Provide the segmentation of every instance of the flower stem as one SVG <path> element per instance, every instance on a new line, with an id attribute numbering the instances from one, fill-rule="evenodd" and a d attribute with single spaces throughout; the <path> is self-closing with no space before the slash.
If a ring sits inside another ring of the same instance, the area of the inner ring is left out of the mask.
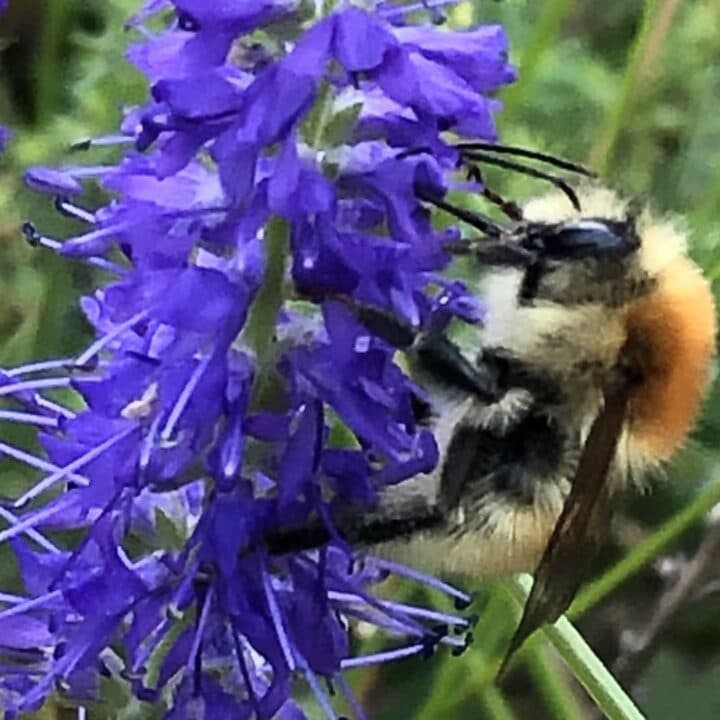
<path id="1" fill-rule="evenodd" d="M 609 720 L 643 720 L 644 717 L 632 700 L 566 617 L 562 616 L 556 623 L 544 626 L 543 630 L 576 679 L 583 685 L 598 707 Z M 525 603 L 533 583 L 529 575 L 522 575 L 514 579 L 504 582 L 505 586 L 518 603 Z"/>
<path id="2" fill-rule="evenodd" d="M 642 72 L 646 65 L 645 59 L 647 54 L 656 43 L 654 29 L 665 4 L 665 0 L 649 0 L 645 5 L 641 25 L 632 46 L 619 95 L 608 115 L 608 119 L 599 133 L 598 138 L 589 156 L 589 164 L 602 176 L 610 166 L 618 138 L 622 130 L 627 124 L 627 120 L 638 98 L 642 97 L 641 86 Z"/>
<path id="3" fill-rule="evenodd" d="M 318 95 L 318 99 L 315 106 L 308 117 L 308 121 L 307 135 L 310 146 L 318 150 L 322 148 L 325 129 L 331 117 L 332 103 L 332 92 L 329 83 L 324 83 L 321 87 Z"/>
<path id="4" fill-rule="evenodd" d="M 693 524 L 702 519 L 720 500 L 720 481 L 716 480 L 707 485 L 694 500 L 670 518 L 644 540 L 635 546 L 633 550 L 595 581 L 587 585 L 578 595 L 568 612 L 571 618 L 577 618 L 599 602 L 630 577 L 653 561 L 667 545 L 674 541 Z"/>
<path id="5" fill-rule="evenodd" d="M 261 403 L 269 383 L 275 372 L 275 353 L 274 348 L 276 320 L 284 301 L 284 282 L 286 262 L 288 251 L 288 227 L 285 219 L 275 216 L 270 219 L 266 227 L 264 239 L 265 243 L 266 261 L 263 281 L 250 310 L 249 317 L 243 332 L 244 344 L 252 350 L 258 362 L 259 371 L 253 390 L 252 405 L 256 406 Z"/>
<path id="6" fill-rule="evenodd" d="M 569 679 L 565 673 L 558 672 L 556 658 L 539 636 L 535 635 L 527 641 L 524 651 L 524 656 L 526 668 L 547 708 L 548 717 L 557 720 L 580 720 L 587 715 L 580 706 L 577 699 L 568 685 Z"/>
<path id="7" fill-rule="evenodd" d="M 53 97 L 59 85 L 58 63 L 60 43 L 66 31 L 69 6 L 65 3 L 54 0 L 44 4 L 41 35 L 43 39 L 38 44 L 38 51 L 35 71 L 36 93 L 36 121 L 39 127 L 46 121 L 56 104 Z"/>
<path id="8" fill-rule="evenodd" d="M 504 104 L 502 119 L 503 126 L 508 128 L 517 121 L 518 111 L 522 111 L 529 93 L 545 58 L 549 56 L 555 45 L 562 29 L 563 25 L 573 8 L 572 0 L 546 0 L 541 7 L 539 14 L 533 25 L 533 29 L 519 62 L 520 73 L 518 81 L 503 92 L 502 97 Z M 483 9 L 478 2 L 473 23 L 481 22 Z"/>

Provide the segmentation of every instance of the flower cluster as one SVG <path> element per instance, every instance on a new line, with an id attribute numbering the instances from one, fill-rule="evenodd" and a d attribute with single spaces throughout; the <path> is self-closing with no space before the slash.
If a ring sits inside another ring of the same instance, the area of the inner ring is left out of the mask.
<path id="1" fill-rule="evenodd" d="M 128 50 L 128 58 L 150 79 L 151 99 L 125 113 L 120 133 L 90 140 L 85 146 L 116 145 L 123 153 L 115 164 L 30 169 L 25 178 L 30 187 L 53 196 L 58 210 L 78 223 L 75 237 L 49 238 L 28 222 L 23 229 L 30 242 L 97 268 L 108 281 L 81 305 L 97 339 L 76 357 L 42 361 L 0 372 L 0 420 L 36 426 L 42 456 L 1 441 L 0 452 L 42 476 L 20 496 L 0 506 L 0 542 L 12 544 L 22 579 L 23 594 L 0 594 L 0 704 L 8 715 L 35 710 L 55 689 L 82 703 L 97 700 L 108 677 L 125 684 L 138 700 L 166 704 L 168 718 L 304 718 L 290 691 L 293 676 L 302 675 L 328 718 L 337 717 L 318 676 L 339 685 L 358 718 L 363 714 L 342 677 L 341 669 L 429 650 L 439 643 L 462 648 L 465 619 L 373 597 L 371 586 L 392 571 L 423 579 L 412 571 L 373 558 L 360 562 L 341 540 L 314 551 L 272 557 L 263 541 L 269 531 L 320 516 L 330 525 L 335 504 L 374 502 L 381 487 L 433 469 L 438 457 L 433 436 L 415 423 L 411 400 L 418 389 L 393 361 L 394 349 L 364 328 L 341 297 L 376 306 L 417 327 L 454 314 L 477 320 L 480 309 L 463 286 L 442 277 L 454 231 L 436 231 L 418 196 L 445 194 L 457 161 L 445 132 L 492 141 L 497 102 L 487 94 L 513 79 L 502 28 L 490 25 L 458 33 L 428 22 L 423 8 L 384 4 L 367 10 L 347 4 L 319 18 L 298 0 L 150 0 L 130 24 L 143 39 Z M 363 658 L 350 656 L 347 621 L 356 618 L 410 640 L 395 651 Z M 88 209 L 81 196 L 93 181 L 113 198 L 103 207 Z M 440 623 L 460 629 L 460 636 L 437 630 Z M 434 583 L 462 600 L 462 592 Z M 413 12 L 424 24 L 406 23 Z M 342 425 L 344 441 L 331 436 Z"/>

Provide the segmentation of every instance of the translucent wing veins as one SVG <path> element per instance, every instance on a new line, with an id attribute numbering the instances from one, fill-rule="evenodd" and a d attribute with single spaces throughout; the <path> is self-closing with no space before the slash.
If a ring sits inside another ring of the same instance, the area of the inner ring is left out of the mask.
<path id="1" fill-rule="evenodd" d="M 604 406 L 594 420 L 582 452 L 569 495 L 551 536 L 535 575 L 535 582 L 525 606 L 521 620 L 504 658 L 499 674 L 503 672 L 513 654 L 531 634 L 543 624 L 556 621 L 569 606 L 583 581 L 600 542 L 603 538 L 608 524 L 612 494 L 606 479 L 618 442 L 626 416 L 632 380 L 620 370 L 617 376 L 604 390 Z"/>

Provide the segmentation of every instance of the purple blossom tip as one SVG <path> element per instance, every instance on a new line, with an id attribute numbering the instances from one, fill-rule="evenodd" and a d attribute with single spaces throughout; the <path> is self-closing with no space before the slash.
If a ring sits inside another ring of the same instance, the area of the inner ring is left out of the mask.
<path id="1" fill-rule="evenodd" d="M 24 180 L 28 187 L 42 193 L 54 195 L 74 195 L 82 192 L 82 185 L 68 172 L 46 167 L 35 167 L 27 170 L 24 175 Z"/>

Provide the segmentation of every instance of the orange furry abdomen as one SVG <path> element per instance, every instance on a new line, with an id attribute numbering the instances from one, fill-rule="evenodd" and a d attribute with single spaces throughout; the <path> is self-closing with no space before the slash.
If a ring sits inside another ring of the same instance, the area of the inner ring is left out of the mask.
<path id="1" fill-rule="evenodd" d="M 625 319 L 632 361 L 641 373 L 642 381 L 631 397 L 629 412 L 629 430 L 632 441 L 652 460 L 667 460 L 680 446 L 693 424 L 708 381 L 710 364 L 715 350 L 715 306 L 709 284 L 692 261 L 683 257 L 675 260 L 658 275 L 656 289 L 630 306 Z"/>

